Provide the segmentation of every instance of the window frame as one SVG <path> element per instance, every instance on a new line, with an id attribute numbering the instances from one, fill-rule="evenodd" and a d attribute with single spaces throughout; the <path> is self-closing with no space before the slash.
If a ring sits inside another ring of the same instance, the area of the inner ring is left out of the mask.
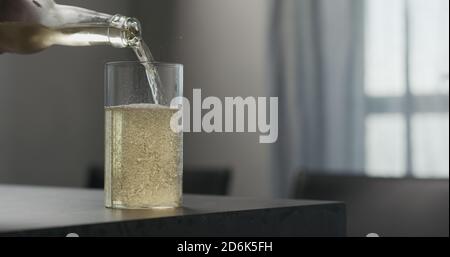
<path id="1" fill-rule="evenodd" d="M 403 34 L 404 38 L 404 64 L 405 69 L 404 73 L 405 89 L 404 94 L 396 96 L 373 96 L 369 95 L 363 91 L 365 102 L 364 114 L 362 118 L 363 125 L 369 115 L 378 114 L 388 114 L 396 113 L 404 116 L 405 126 L 405 159 L 405 177 L 414 177 L 413 153 L 414 149 L 413 143 L 412 120 L 414 115 L 420 113 L 428 113 L 449 114 L 449 96 L 448 92 L 430 94 L 416 95 L 412 93 L 411 78 L 411 57 L 412 53 L 411 44 L 411 13 L 410 2 L 407 0 L 403 0 L 404 25 L 405 29 Z M 363 143 L 364 166 L 367 170 L 367 145 Z M 367 132 L 363 129 L 362 137 L 366 138 Z M 364 40 L 364 47 L 368 46 L 366 40 Z M 366 142 L 364 139 L 360 142 Z M 448 73 L 446 77 L 448 81 Z"/>

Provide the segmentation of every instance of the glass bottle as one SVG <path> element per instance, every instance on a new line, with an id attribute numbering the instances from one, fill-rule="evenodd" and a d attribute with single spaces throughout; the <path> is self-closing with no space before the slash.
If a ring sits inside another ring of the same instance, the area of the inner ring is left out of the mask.
<path id="1" fill-rule="evenodd" d="M 128 47 L 132 47 L 139 43 L 141 39 L 141 27 L 139 23 L 136 19 L 117 14 L 111 15 L 73 6 L 59 5 L 50 0 L 37 0 L 33 1 L 17 0 L 3 0 L 3 9 L 0 13 L 0 52 L 9 52 L 25 54 L 38 52 L 54 45 L 77 46 L 108 45 L 119 48 Z"/>

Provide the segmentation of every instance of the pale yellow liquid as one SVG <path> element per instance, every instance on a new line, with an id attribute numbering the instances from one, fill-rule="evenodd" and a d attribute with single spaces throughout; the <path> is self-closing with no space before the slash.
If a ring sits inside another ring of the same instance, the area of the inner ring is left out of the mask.
<path id="1" fill-rule="evenodd" d="M 122 208 L 176 207 L 181 204 L 182 188 L 183 139 L 182 134 L 173 132 L 170 127 L 170 121 L 173 114 L 179 110 L 152 104 L 134 104 L 125 106 L 109 107 L 105 108 L 105 126 L 106 138 L 105 147 L 106 155 L 105 203 L 107 207 Z"/>

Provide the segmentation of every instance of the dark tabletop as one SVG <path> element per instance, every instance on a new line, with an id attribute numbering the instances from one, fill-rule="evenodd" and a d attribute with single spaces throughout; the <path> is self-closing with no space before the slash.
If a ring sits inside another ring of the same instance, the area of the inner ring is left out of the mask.
<path id="1" fill-rule="evenodd" d="M 345 207 L 342 203 L 317 201 L 297 200 L 271 200 L 216 196 L 185 195 L 183 207 L 174 209 L 152 210 L 115 210 L 104 208 L 103 203 L 103 191 L 82 189 L 39 187 L 11 186 L 0 185 L 0 235 L 37 236 L 63 236 L 69 233 L 77 233 L 81 236 L 345 236 Z"/>

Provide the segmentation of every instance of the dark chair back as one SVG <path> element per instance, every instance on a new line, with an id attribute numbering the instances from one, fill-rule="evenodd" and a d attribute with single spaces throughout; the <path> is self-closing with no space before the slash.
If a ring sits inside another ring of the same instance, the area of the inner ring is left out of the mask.
<path id="1" fill-rule="evenodd" d="M 229 191 L 229 184 L 231 177 L 231 171 L 227 169 L 208 169 L 202 168 L 194 169 L 185 169 L 183 176 L 183 192 L 191 194 L 198 194 L 221 195 L 227 195 Z"/>
<path id="2" fill-rule="evenodd" d="M 183 173 L 183 192 L 189 194 L 197 194 L 220 195 L 227 195 L 228 193 L 231 176 L 231 172 L 229 169 L 211 168 L 208 169 L 204 168 L 186 168 Z M 87 186 L 89 188 L 102 189 L 104 186 L 104 167 L 94 166 L 89 168 Z"/>
<path id="3" fill-rule="evenodd" d="M 402 179 L 388 178 L 371 178 L 363 176 L 314 175 L 309 173 L 300 177 L 295 196 L 299 198 L 326 200 L 335 200 L 345 202 L 347 207 L 347 231 L 349 236 L 364 236 L 370 233 L 377 233 L 381 236 L 449 236 L 449 179 L 418 179 L 406 178 Z"/>

